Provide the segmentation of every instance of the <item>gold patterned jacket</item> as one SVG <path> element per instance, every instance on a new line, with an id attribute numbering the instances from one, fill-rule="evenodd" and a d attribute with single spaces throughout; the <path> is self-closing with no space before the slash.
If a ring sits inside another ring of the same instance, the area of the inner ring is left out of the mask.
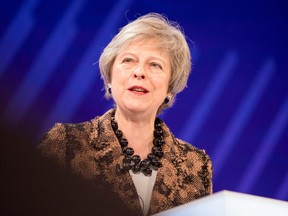
<path id="1" fill-rule="evenodd" d="M 77 174 L 86 179 L 93 181 L 94 178 L 101 176 L 113 192 L 115 192 L 128 207 L 134 210 L 141 211 L 139 200 L 133 181 L 129 173 L 122 174 L 116 173 L 116 164 L 122 164 L 123 156 L 120 146 L 111 126 L 111 114 L 114 110 L 110 110 L 102 116 L 98 117 L 86 122 L 74 124 L 66 124 L 58 123 L 44 135 L 39 146 L 41 152 L 61 165 L 71 169 L 73 173 Z M 212 193 L 212 164 L 210 158 L 205 152 L 179 139 L 175 138 L 163 121 L 164 140 L 165 142 L 163 149 L 164 154 L 161 160 L 163 166 L 158 169 L 155 184 L 153 190 L 148 214 L 154 214 L 210 194 Z"/>

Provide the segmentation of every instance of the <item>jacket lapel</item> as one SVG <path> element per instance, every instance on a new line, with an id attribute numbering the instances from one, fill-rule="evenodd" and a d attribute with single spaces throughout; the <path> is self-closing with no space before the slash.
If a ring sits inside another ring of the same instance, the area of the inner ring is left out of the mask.
<path id="1" fill-rule="evenodd" d="M 177 167 L 180 167 L 185 160 L 185 158 L 181 157 L 180 153 L 178 149 L 175 145 L 177 143 L 173 135 L 169 130 L 167 126 L 163 122 L 164 139 L 165 143 L 163 147 L 164 156 L 161 160 L 163 166 L 158 170 L 157 175 L 156 181 L 154 186 L 149 209 L 148 214 L 154 214 L 163 211 L 172 207 L 178 205 L 177 201 L 180 195 L 178 192 L 180 191 L 182 181 L 182 177 L 181 173 Z"/>
<path id="2" fill-rule="evenodd" d="M 121 152 L 121 148 L 111 126 L 111 115 L 112 109 L 100 117 L 97 123 L 98 123 L 98 138 L 95 142 L 100 146 L 99 153 L 96 159 L 101 171 L 101 174 L 105 182 L 107 182 L 109 186 L 124 202 L 127 206 L 133 210 L 141 211 L 141 207 L 139 201 L 136 189 L 133 182 L 132 178 L 128 172 L 124 173 L 119 173 L 116 168 L 118 165 L 122 165 L 123 155 Z"/>

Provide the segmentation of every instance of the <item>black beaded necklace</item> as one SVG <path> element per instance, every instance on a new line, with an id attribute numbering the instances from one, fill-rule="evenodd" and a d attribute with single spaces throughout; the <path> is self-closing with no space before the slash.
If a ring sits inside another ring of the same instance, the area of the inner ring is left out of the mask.
<path id="1" fill-rule="evenodd" d="M 140 155 L 134 155 L 134 149 L 128 146 L 128 140 L 123 137 L 123 132 L 118 129 L 118 124 L 115 119 L 115 112 L 113 112 L 111 116 L 111 125 L 114 132 L 121 146 L 122 151 L 124 155 L 122 169 L 118 163 L 116 169 L 117 173 L 123 173 L 127 172 L 131 170 L 135 173 L 142 172 L 146 176 L 151 176 L 153 170 L 158 170 L 158 168 L 162 167 L 162 163 L 160 161 L 163 155 L 162 147 L 164 143 L 163 137 L 162 122 L 159 118 L 156 118 L 154 124 L 154 135 L 153 146 L 151 151 L 152 152 L 148 154 L 146 159 L 141 160 Z"/>

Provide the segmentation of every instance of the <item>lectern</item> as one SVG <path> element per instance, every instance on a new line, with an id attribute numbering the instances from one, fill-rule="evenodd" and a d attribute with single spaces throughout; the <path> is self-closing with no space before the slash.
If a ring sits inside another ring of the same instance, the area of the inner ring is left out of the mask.
<path id="1" fill-rule="evenodd" d="M 259 216 L 288 216 L 288 202 L 257 196 L 240 193 L 236 192 L 228 191 L 221 191 L 214 194 L 173 208 L 154 215 L 155 216 Z"/>

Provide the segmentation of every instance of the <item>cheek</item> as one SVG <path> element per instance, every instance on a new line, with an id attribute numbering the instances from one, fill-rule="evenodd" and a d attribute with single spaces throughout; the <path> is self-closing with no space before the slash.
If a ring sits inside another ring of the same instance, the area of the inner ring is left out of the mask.
<path id="1" fill-rule="evenodd" d="M 119 75 L 118 69 L 114 64 L 111 70 L 111 80 L 112 80 L 116 77 L 117 78 L 118 73 Z"/>
<path id="2" fill-rule="evenodd" d="M 152 81 L 154 85 L 155 89 L 163 90 L 165 90 L 163 89 L 168 90 L 168 86 L 169 80 L 166 76 L 158 76 L 160 77 L 156 77 L 152 78 Z"/>
<path id="3" fill-rule="evenodd" d="M 124 80 L 125 76 L 125 73 L 122 72 L 121 69 L 120 69 L 116 66 L 115 65 L 112 69 L 111 78 L 111 83 L 117 84 L 118 83 Z"/>

